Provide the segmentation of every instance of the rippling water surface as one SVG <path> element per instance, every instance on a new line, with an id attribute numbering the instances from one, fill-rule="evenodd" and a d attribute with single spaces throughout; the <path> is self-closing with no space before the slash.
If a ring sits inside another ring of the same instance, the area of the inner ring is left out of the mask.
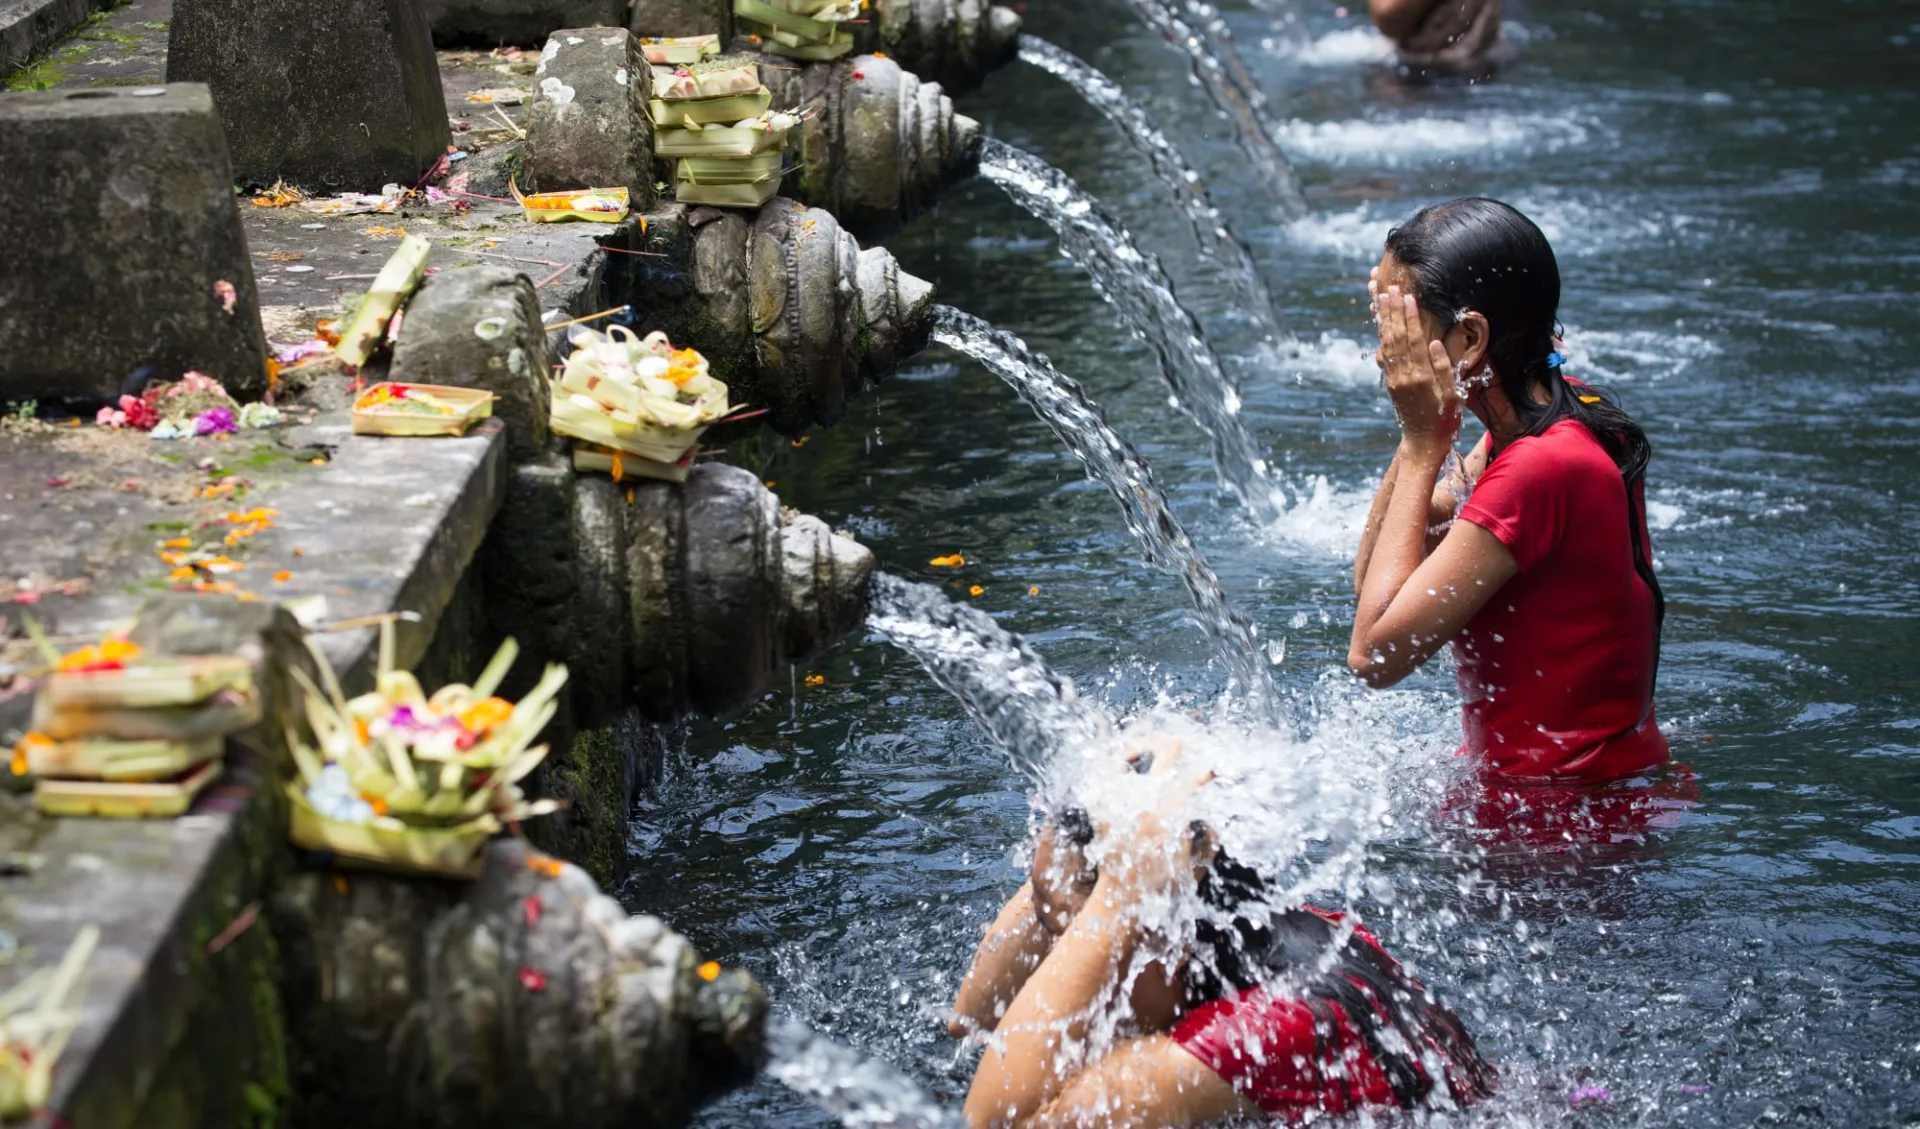
<path id="1" fill-rule="evenodd" d="M 1406 822 L 1374 844 L 1362 900 L 1376 930 L 1460 1005 L 1507 1079 L 1488 1117 L 1505 1123 L 1606 1125 L 1913 1124 L 1920 1118 L 1920 630 L 1920 360 L 1920 59 L 1920 8 L 1891 2 L 1534 0 L 1523 15 L 1521 62 L 1492 85 L 1410 89 L 1383 75 L 1378 40 L 1327 4 L 1305 4 L 1313 41 L 1295 48 L 1256 10 L 1228 11 L 1228 22 L 1272 99 L 1313 211 L 1284 225 L 1174 54 L 1115 5 L 1033 4 L 1028 29 L 1088 59 L 1141 99 L 1200 171 L 1265 273 L 1292 341 L 1261 352 L 1225 281 L 1196 260 L 1185 221 L 1125 141 L 1056 79 L 1016 66 L 960 102 L 1000 137 L 1057 164 L 1122 218 L 1162 261 L 1242 384 L 1246 420 L 1283 476 L 1291 509 L 1271 528 L 1252 528 L 1215 486 L 1203 436 L 1168 404 L 1152 361 L 1036 223 L 988 184 L 963 185 L 892 245 L 948 302 L 1018 334 L 1081 383 L 1151 463 L 1239 607 L 1288 644 L 1281 680 L 1300 734 L 1369 759 L 1375 741 L 1414 751 L 1395 777 Z M 1656 442 L 1649 503 L 1669 609 L 1659 703 L 1682 773 L 1655 782 L 1655 813 L 1615 836 L 1476 836 L 1447 795 L 1456 706 L 1445 669 L 1371 698 L 1343 689 L 1336 674 L 1352 613 L 1348 561 L 1370 490 L 1395 438 L 1371 360 L 1363 281 L 1388 226 L 1423 203 L 1469 192 L 1513 200 L 1553 237 L 1567 284 L 1562 310 L 1574 372 L 1616 389 Z M 631 906 L 663 914 L 711 953 L 755 969 L 789 1013 L 890 1062 L 949 1102 L 963 1090 L 970 1064 L 938 1022 L 982 922 L 1012 887 L 1029 808 L 1020 778 L 908 659 L 856 638 L 736 719 L 693 724 L 634 828 Z M 1025 635 L 1087 693 L 1124 713 L 1164 693 L 1196 702 L 1223 684 L 1173 582 L 1142 566 L 1109 498 L 996 378 L 965 358 L 935 351 L 767 470 L 783 500 L 858 533 L 889 571 L 945 585 Z M 768 1081 L 707 1113 L 711 1129 L 828 1124 L 801 1099 Z M 957 551 L 961 570 L 926 564 Z"/>

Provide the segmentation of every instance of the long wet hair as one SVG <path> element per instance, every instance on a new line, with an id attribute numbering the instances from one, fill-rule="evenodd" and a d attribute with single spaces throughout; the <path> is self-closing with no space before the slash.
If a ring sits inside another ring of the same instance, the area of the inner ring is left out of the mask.
<path id="1" fill-rule="evenodd" d="M 1421 1048 L 1436 1050 L 1445 1063 L 1444 1079 L 1455 1104 L 1464 1105 L 1491 1094 L 1495 1074 L 1458 1018 L 1387 955 L 1353 933 L 1340 940 L 1336 925 L 1308 909 L 1273 909 L 1267 883 L 1258 872 L 1217 849 L 1197 892 L 1209 912 L 1198 916 L 1192 956 L 1186 963 L 1184 995 L 1188 1008 L 1256 987 L 1296 993 L 1314 1015 L 1316 1063 L 1340 1059 L 1343 1027 L 1333 1009 L 1336 1004 L 1384 1072 L 1398 1105 L 1411 1109 L 1429 1098 L 1435 1083 L 1420 1059 Z M 1086 848 L 1096 836 L 1088 811 L 1071 804 L 1052 813 L 1062 840 Z M 1211 833 L 1197 821 L 1189 830 L 1198 842 Z"/>
<path id="2" fill-rule="evenodd" d="M 1644 480 L 1652 449 L 1643 430 L 1606 391 L 1570 383 L 1559 365 L 1553 363 L 1561 280 L 1551 243 L 1533 222 L 1508 204 L 1487 198 L 1468 197 L 1426 207 L 1387 234 L 1386 250 L 1413 275 L 1418 306 L 1438 319 L 1443 330 L 1451 328 L 1467 310 L 1483 314 L 1489 326 L 1486 360 L 1515 412 L 1524 436 L 1538 436 L 1563 419 L 1574 419 L 1588 430 L 1620 469 L 1628 499 L 1629 534 L 1635 570 L 1654 595 L 1656 617 L 1654 669 L 1657 675 L 1659 634 L 1665 615 L 1664 593 L 1653 570 L 1646 532 Z M 1545 403 L 1536 401 L 1534 389 L 1546 392 Z"/>
<path id="3" fill-rule="evenodd" d="M 1421 1061 L 1422 1050 L 1437 1052 L 1444 1064 L 1443 1077 L 1452 1100 L 1461 1106 L 1488 1096 L 1493 1089 L 1494 1069 L 1479 1055 L 1473 1038 L 1455 1014 L 1379 948 L 1312 911 L 1303 908 L 1271 909 L 1266 884 L 1257 872 L 1219 852 L 1199 888 L 1200 899 L 1217 913 L 1197 923 L 1194 956 L 1188 963 L 1188 998 L 1193 1005 L 1254 988 L 1296 993 L 1315 1018 L 1315 1062 L 1337 1061 L 1345 1051 L 1339 1010 L 1381 1068 L 1400 1107 L 1413 1108 L 1429 1098 L 1436 1082 Z"/>

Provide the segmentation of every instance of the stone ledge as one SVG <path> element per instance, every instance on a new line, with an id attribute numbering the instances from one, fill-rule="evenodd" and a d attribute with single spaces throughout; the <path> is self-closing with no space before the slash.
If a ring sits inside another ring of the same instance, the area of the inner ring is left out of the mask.
<path id="1" fill-rule="evenodd" d="M 226 785 L 209 791 L 190 815 L 174 821 L 19 820 L 0 837 L 0 846 L 40 861 L 23 875 L 0 875 L 0 926 L 39 954 L 58 954 L 89 921 L 102 927 L 102 946 L 91 970 L 82 1023 L 56 1074 L 52 1106 L 74 1127 L 130 1125 L 150 1095 L 198 997 L 192 979 L 207 960 L 206 941 L 245 908 L 233 891 L 258 885 L 233 879 L 265 864 L 247 844 L 268 824 L 242 758 Z M 307 466 L 286 449 L 285 467 L 264 471 L 240 506 L 278 509 L 275 528 L 251 540 L 247 572 L 265 599 L 325 595 L 329 620 L 404 608 L 423 616 L 400 635 L 401 662 L 417 660 L 498 509 L 505 485 L 504 437 L 495 423 L 464 439 L 398 440 L 351 436 L 344 413 L 329 413 L 284 433 L 284 440 L 306 451 L 331 450 L 325 467 Z M 180 515 L 179 503 L 105 483 L 43 488 L 48 467 L 98 456 L 63 449 L 74 437 L 60 432 L 44 437 L 0 438 L 0 479 L 29 489 L 0 498 L 0 522 L 9 532 L 0 554 L 0 575 L 87 576 L 96 587 L 78 599 L 50 595 L 34 608 L 63 635 L 86 636 L 126 619 L 165 568 L 153 552 L 152 522 Z M 374 633 L 364 630 L 322 636 L 322 646 L 351 685 L 370 682 Z M 126 438 L 189 456 L 235 453 L 236 441 L 163 444 L 134 436 Z M 0 704 L 0 740 L 11 741 L 24 719 L 24 699 Z M 22 975 L 26 962 L 0 965 L 0 988 Z M 265 579 L 283 568 L 294 575 L 282 584 Z"/>
<path id="2" fill-rule="evenodd" d="M 8 0 L 0 3 L 0 80 L 47 52 L 89 16 L 96 6 L 96 0 Z"/>

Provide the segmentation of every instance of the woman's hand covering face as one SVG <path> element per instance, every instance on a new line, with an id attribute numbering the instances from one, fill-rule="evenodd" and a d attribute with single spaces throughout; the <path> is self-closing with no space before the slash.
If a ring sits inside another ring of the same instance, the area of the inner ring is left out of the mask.
<path id="1" fill-rule="evenodd" d="M 1380 289 L 1377 274 L 1369 286 L 1381 342 L 1380 356 L 1386 387 L 1402 429 L 1403 443 L 1417 453 L 1429 454 L 1453 448 L 1461 423 L 1462 394 L 1444 343 L 1427 335 L 1415 297 L 1395 285 Z"/>

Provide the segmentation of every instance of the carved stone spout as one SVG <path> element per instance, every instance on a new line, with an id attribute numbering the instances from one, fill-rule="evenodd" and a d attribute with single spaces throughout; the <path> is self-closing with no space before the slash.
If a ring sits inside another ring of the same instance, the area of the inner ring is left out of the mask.
<path id="1" fill-rule="evenodd" d="M 882 51 L 925 80 L 942 83 L 949 91 L 963 92 L 972 89 L 989 73 L 1015 58 L 1022 18 L 1010 9 L 978 0 L 873 0 L 877 18 L 869 28 L 871 42 L 860 42 L 861 49 Z"/>
<path id="2" fill-rule="evenodd" d="M 714 714 L 757 699 L 782 665 L 808 658 L 856 628 L 864 617 L 872 553 L 848 537 L 834 533 L 819 519 L 785 510 L 751 471 L 718 464 L 698 465 L 683 487 L 651 484 L 639 488 L 626 518 L 625 555 L 633 643 L 630 658 L 641 710 L 663 721 L 692 709 Z"/>
<path id="3" fill-rule="evenodd" d="M 861 249 L 830 212 L 776 197 L 756 213 L 673 205 L 648 215 L 625 291 L 639 325 L 666 328 L 673 339 L 701 349 L 732 388 L 735 402 L 766 408 L 770 425 L 788 434 L 837 421 L 861 389 L 925 346 L 931 321 L 932 286 L 904 272 L 884 249 Z"/>
<path id="4" fill-rule="evenodd" d="M 772 93 L 775 106 L 809 111 L 797 136 L 798 164 L 796 196 L 808 205 L 828 207 L 842 223 L 863 236 L 884 232 L 933 205 L 942 188 L 974 174 L 978 162 L 980 127 L 974 119 L 955 113 L 952 101 L 937 82 L 924 82 L 888 57 L 866 55 L 827 64 L 761 66 L 761 79 Z"/>
<path id="5" fill-rule="evenodd" d="M 306 1072 L 310 1124 L 476 1129 L 545 1123 L 587 1129 L 649 1129 L 683 1125 L 703 1101 L 752 1076 L 761 1065 L 765 996 L 747 974 L 704 967 L 689 943 L 650 916 L 630 916 L 580 869 L 537 855 L 515 840 L 492 843 L 484 876 L 469 886 L 358 874 L 338 878 L 302 872 L 280 888 L 271 910 L 284 964 L 282 988 L 294 1030 L 306 1033 L 294 1061 Z"/>

